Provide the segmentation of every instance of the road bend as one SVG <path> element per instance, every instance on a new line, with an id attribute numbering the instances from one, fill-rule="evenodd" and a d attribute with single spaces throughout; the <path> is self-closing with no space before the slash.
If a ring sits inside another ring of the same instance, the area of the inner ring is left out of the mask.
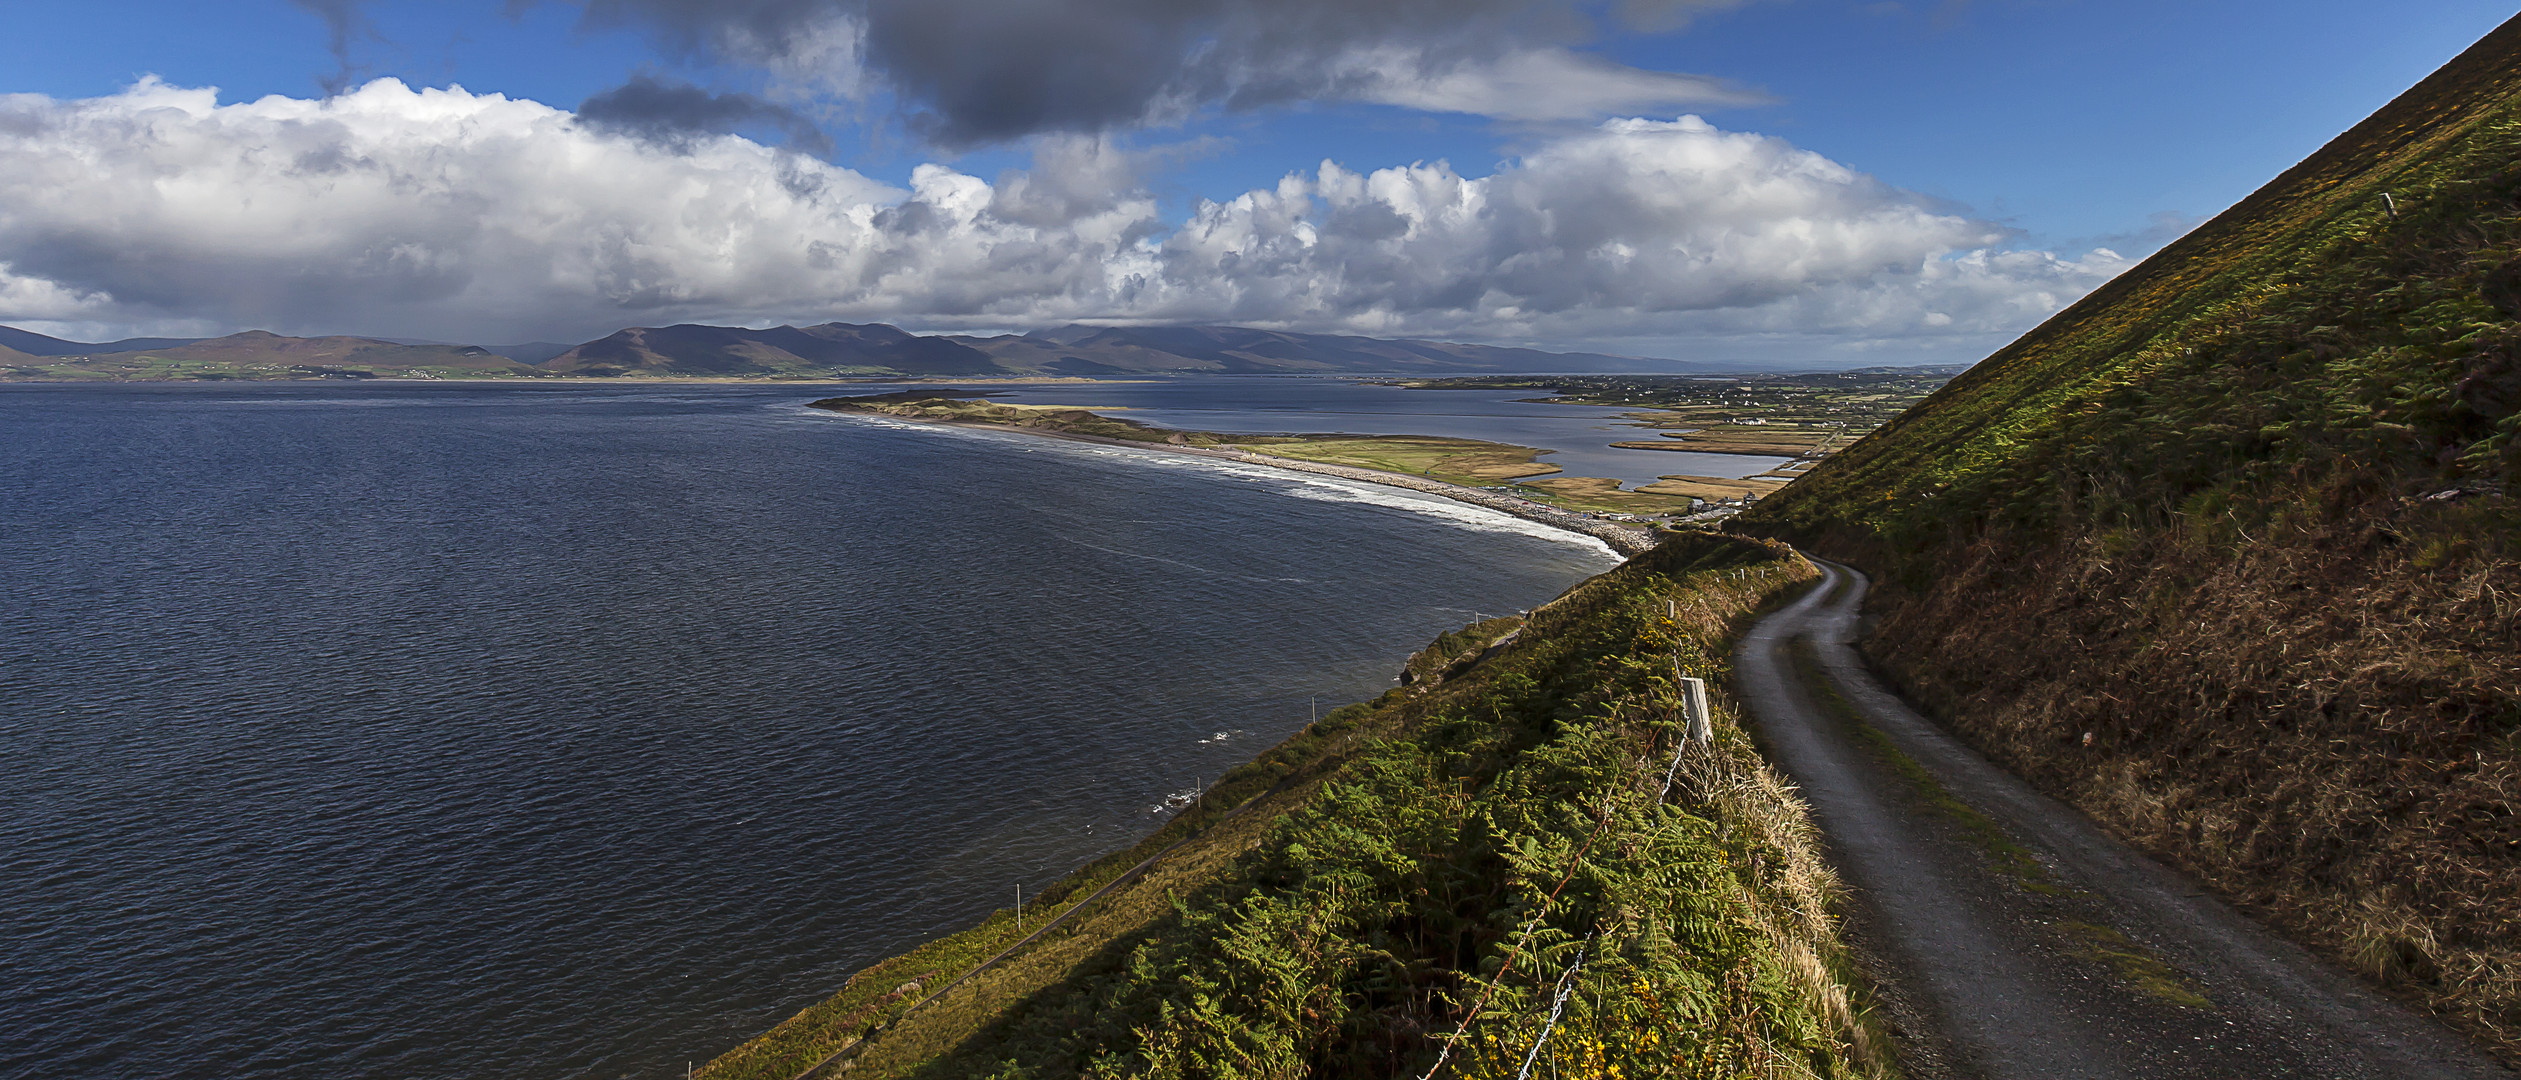
<path id="1" fill-rule="evenodd" d="M 2112 838 L 2079 814 L 1984 759 L 1911 709 L 1876 680 L 1853 647 L 1866 578 L 1849 568 L 1822 561 L 1825 580 L 1791 605 L 1757 622 L 1736 651 L 1736 676 L 1758 738 L 1811 804 L 1839 871 L 1858 901 L 1858 935 L 1888 973 L 1888 994 L 1922 1031 L 1904 1032 L 1915 1074 L 2034 1080 L 2077 1078 L 2514 1078 L 2460 1035 L 2364 987 L 2351 977 L 2245 918 L 2180 875 Z"/>

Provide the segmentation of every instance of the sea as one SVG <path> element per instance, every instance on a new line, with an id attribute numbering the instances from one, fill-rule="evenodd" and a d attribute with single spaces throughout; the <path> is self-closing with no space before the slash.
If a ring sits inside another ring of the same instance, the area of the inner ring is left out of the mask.
<path id="1" fill-rule="evenodd" d="M 1313 713 L 1389 689 L 1406 654 L 1461 623 L 1532 607 L 1617 561 L 1598 541 L 1414 492 L 1158 452 L 832 414 L 805 402 L 883 387 L 282 383 L 0 387 L 0 1077 L 674 1077 L 827 995 L 863 965 L 983 917 L 1158 826 L 1169 801 L 1299 729 Z M 1263 429 L 1524 433 L 1552 407 L 1452 393 L 1438 431 L 1397 409 L 1310 415 L 1408 392 L 1308 379 L 1291 407 L 1281 384 L 1185 382 L 1024 390 L 1095 397 L 1162 417 L 1263 413 Z M 1606 410 L 1560 417 L 1597 433 Z"/>

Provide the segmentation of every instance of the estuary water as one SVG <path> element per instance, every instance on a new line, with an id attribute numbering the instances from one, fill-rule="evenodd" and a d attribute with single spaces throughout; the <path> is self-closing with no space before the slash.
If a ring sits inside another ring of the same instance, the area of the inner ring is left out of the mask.
<path id="1" fill-rule="evenodd" d="M 824 996 L 861 965 L 971 921 L 1152 829 L 1161 803 L 1301 727 L 1311 698 L 1330 705 L 1379 694 L 1410 650 L 1477 615 L 1528 608 L 1615 561 L 1598 542 L 1409 492 L 1199 459 L 804 410 L 835 388 L 298 384 L 0 388 L 0 1077 L 673 1077 Z"/>
<path id="2" fill-rule="evenodd" d="M 1527 389 L 1418 389 L 1358 382 L 1348 377 L 1218 376 L 1191 379 L 1028 385 L 999 389 L 996 399 L 1018 403 L 1086 407 L 1160 427 L 1242 434 L 1289 433 L 1411 434 L 1449 436 L 1549 449 L 1538 461 L 1559 466 L 1563 476 L 1611 477 L 1632 488 L 1667 475 L 1741 477 L 1763 472 L 1792 459 L 1782 457 L 1618 449 L 1612 441 L 1659 441 L 1657 431 L 1622 421 L 1637 409 L 1562 404 L 1546 400 L 1546 392 Z"/>

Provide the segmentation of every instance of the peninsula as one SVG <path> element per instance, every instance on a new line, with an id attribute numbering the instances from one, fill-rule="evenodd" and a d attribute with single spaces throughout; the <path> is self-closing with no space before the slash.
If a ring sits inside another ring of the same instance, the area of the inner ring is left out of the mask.
<path id="1" fill-rule="evenodd" d="M 1501 489 L 1498 482 L 1548 475 L 1559 468 L 1533 460 L 1546 450 L 1475 440 L 1417 435 L 1235 435 L 1166 429 L 1073 407 L 1048 407 L 950 397 L 929 391 L 908 391 L 889 394 L 821 399 L 811 407 L 932 423 L 1008 429 L 1068 439 L 1109 443 L 1210 457 L 1408 489 L 1433 494 L 1600 539 L 1621 555 L 1634 555 L 1654 547 L 1657 538 L 1645 528 L 1620 522 L 1641 520 L 1636 512 L 1605 519 L 1590 507 L 1557 505 Z M 1685 516 L 1693 510 L 1692 499 L 1619 493 L 1644 502 L 1639 509 L 1666 517 Z"/>

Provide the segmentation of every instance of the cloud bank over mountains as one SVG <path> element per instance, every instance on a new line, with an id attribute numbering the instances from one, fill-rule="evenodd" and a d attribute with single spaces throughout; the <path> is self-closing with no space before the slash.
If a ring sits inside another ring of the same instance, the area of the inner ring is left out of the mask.
<path id="1" fill-rule="evenodd" d="M 485 342 L 594 336 L 624 325 L 674 322 L 889 321 L 926 329 L 1024 328 L 1082 320 L 1193 322 L 1594 347 L 1757 339 L 1920 348 L 1947 341 L 1956 358 L 2030 325 L 2127 265 L 2107 249 L 2069 256 L 2008 248 L 2009 232 L 1770 137 L 1719 130 L 1695 118 L 1614 121 L 1546 136 L 1484 177 L 1442 163 L 1334 162 L 1168 219 L 1141 179 L 1142 160 L 1098 134 L 1035 135 L 1031 168 L 989 179 L 929 163 L 898 188 L 814 157 L 720 132 L 736 121 L 789 122 L 753 104 L 657 83 L 579 115 L 536 102 L 380 80 L 324 101 L 273 97 L 221 106 L 214 92 L 145 81 L 103 99 L 0 96 L 0 321 L 87 332 L 344 331 Z M 939 122 L 987 133 L 1058 128 L 1052 119 L 949 104 L 950 70 L 935 69 Z M 1152 84 L 1056 97 L 1079 118 L 1118 117 L 1164 98 Z M 862 5 L 864 55 L 907 56 L 911 43 L 878 41 L 885 4 Z M 728 17 L 689 30 L 727 38 L 752 24 Z M 1327 20 L 1341 4 L 1297 8 Z M 1083 70 L 1025 78 L 1104 78 Z"/>

